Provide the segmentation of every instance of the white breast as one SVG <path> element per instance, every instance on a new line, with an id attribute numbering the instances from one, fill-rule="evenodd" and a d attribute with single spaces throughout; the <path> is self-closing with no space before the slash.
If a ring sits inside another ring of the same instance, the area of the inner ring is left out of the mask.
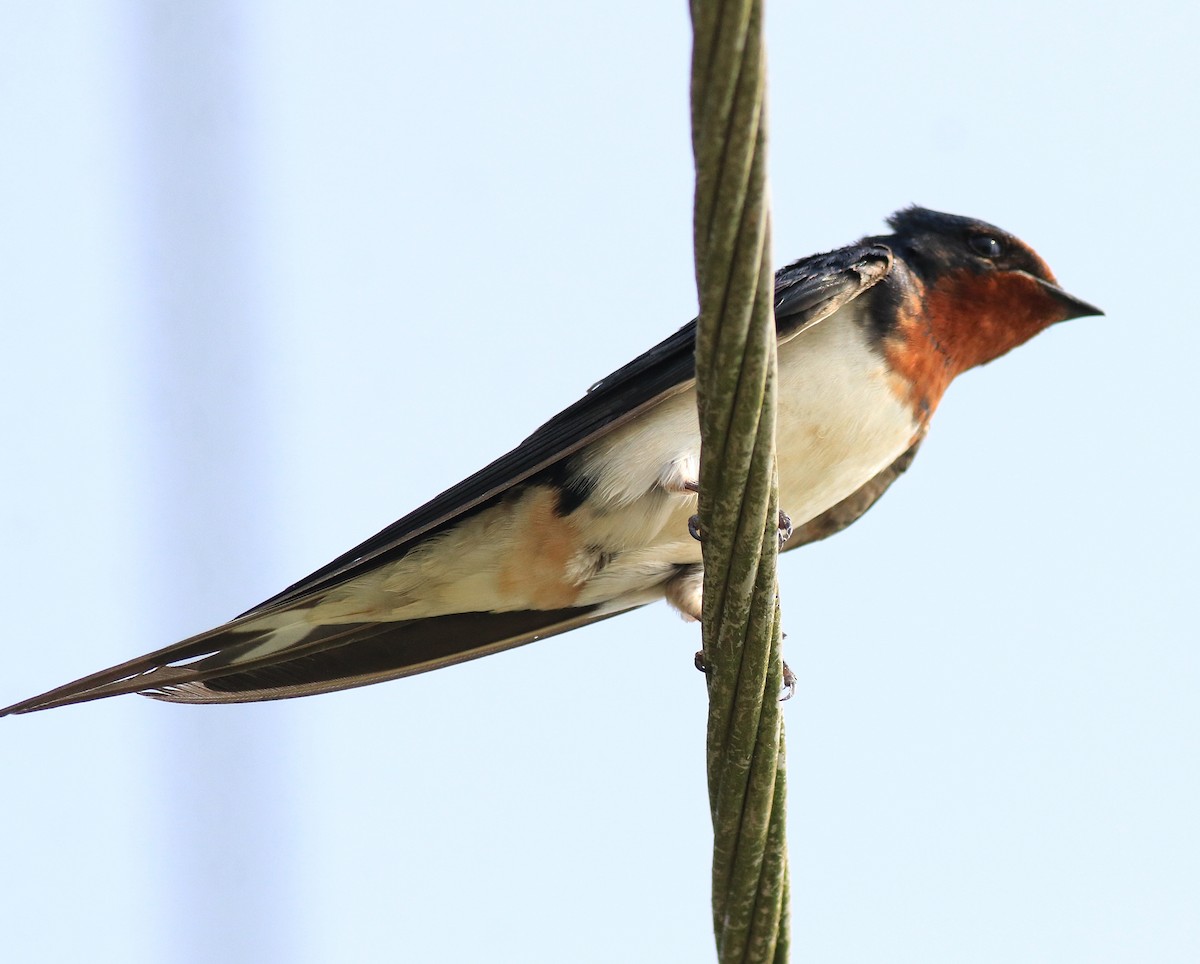
<path id="1" fill-rule="evenodd" d="M 799 526 L 847 497 L 889 465 L 908 448 L 918 427 L 910 407 L 897 398 L 889 384 L 891 375 L 883 359 L 868 347 L 866 335 L 850 314 L 852 306 L 780 346 L 777 442 L 780 482 L 780 505 Z"/>

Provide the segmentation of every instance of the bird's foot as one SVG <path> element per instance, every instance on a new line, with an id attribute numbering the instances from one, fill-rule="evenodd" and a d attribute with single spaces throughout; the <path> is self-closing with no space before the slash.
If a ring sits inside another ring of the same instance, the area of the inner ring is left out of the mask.
<path id="1" fill-rule="evenodd" d="M 793 526 L 790 517 L 781 509 L 778 513 L 778 547 L 781 552 L 793 533 Z"/>
<path id="2" fill-rule="evenodd" d="M 782 687 L 778 702 L 784 702 L 791 699 L 795 694 L 797 683 L 797 677 L 790 669 L 785 661 L 782 662 Z"/>
<path id="3" fill-rule="evenodd" d="M 781 552 L 793 533 L 793 527 L 791 519 L 784 511 L 780 510 L 778 514 L 778 547 Z M 693 514 L 688 521 L 688 532 L 696 541 L 703 541 L 703 535 L 700 523 L 699 514 Z"/>
<path id="4" fill-rule="evenodd" d="M 796 676 L 790 669 L 785 660 L 782 667 L 783 671 L 782 686 L 778 702 L 784 702 L 790 700 L 795 694 L 798 680 Z M 694 654 L 694 667 L 707 676 L 710 672 L 702 649 Z"/>

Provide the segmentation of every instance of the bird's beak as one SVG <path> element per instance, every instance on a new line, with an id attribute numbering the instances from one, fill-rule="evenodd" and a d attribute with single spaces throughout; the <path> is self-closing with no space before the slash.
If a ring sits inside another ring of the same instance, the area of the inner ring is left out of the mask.
<path id="1" fill-rule="evenodd" d="M 1066 292 L 1057 286 L 1041 279 L 1036 279 L 1047 295 L 1051 297 L 1063 312 L 1060 320 L 1067 320 L 1089 316 L 1101 316 L 1105 313 L 1100 309 Z"/>

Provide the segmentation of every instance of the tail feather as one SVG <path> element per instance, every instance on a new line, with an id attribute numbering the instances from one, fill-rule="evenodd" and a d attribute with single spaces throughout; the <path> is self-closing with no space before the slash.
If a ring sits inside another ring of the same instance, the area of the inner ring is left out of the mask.
<path id="1" fill-rule="evenodd" d="M 282 649 L 269 643 L 274 629 L 256 630 L 254 617 L 241 618 L 216 629 L 83 678 L 0 710 L 0 716 L 53 708 L 136 692 L 165 701 L 187 703 L 229 703 L 280 699 L 329 692 L 419 673 L 507 649 L 614 615 L 619 611 L 592 606 L 563 609 L 464 613 L 393 622 L 369 622 L 313 627 L 304 637 Z"/>
<path id="2" fill-rule="evenodd" d="M 344 645 L 255 668 L 197 681 L 168 684 L 144 695 L 171 702 L 212 704 L 260 701 L 315 695 L 410 676 L 488 655 L 564 632 L 618 614 L 587 608 L 499 613 L 466 613 L 378 625 L 367 635 L 356 637 L 351 645 Z"/>
<path id="3" fill-rule="evenodd" d="M 263 632 L 247 639 L 244 630 L 222 627 L 212 631 L 205 657 L 175 665 L 188 657 L 179 656 L 155 661 L 149 666 L 144 665 L 156 654 L 97 673 L 0 711 L 0 716 L 54 708 L 114 696 L 148 692 L 184 682 L 202 683 L 212 678 L 264 665 L 295 655 L 302 655 L 320 648 L 344 645 L 354 641 L 363 628 L 361 624 L 349 626 L 316 627 L 304 640 L 282 652 L 271 651 L 259 656 L 248 655 L 262 645 Z M 137 669 L 122 673 L 135 664 Z"/>
<path id="4" fill-rule="evenodd" d="M 95 696 L 88 695 L 105 687 L 142 676 L 164 665 L 198 659 L 218 652 L 220 648 L 218 638 L 228 627 L 221 627 L 187 639 L 175 644 L 86 676 L 0 710 L 0 717 L 54 707 L 115 694 L 101 693 Z M 137 692 L 133 689 L 124 692 Z"/>

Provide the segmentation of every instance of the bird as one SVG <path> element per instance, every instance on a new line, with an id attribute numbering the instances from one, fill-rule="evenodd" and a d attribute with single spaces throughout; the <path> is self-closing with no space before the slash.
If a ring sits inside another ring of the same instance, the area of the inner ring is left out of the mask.
<path id="1" fill-rule="evenodd" d="M 178 703 L 231 703 L 297 697 L 346 689 L 436 669 L 572 630 L 664 598 L 688 619 L 700 619 L 703 568 L 695 523 L 700 447 L 695 399 L 695 320 L 599 382 L 508 453 L 303 579 L 223 625 L 4 708 L 1 717 L 130 693 Z M 782 549 L 789 550 L 829 537 L 861 518 L 911 464 L 950 381 L 964 372 L 997 359 L 1057 322 L 1104 313 L 1063 290 L 1043 258 L 1016 236 L 981 220 L 910 206 L 886 219 L 892 232 L 790 263 L 775 276 L 774 307 L 778 343 L 777 440 Z"/>

